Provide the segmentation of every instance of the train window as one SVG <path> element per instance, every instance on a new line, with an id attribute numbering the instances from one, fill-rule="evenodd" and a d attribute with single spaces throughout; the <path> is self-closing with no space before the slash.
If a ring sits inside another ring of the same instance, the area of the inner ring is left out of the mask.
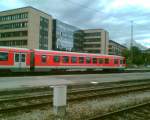
<path id="1" fill-rule="evenodd" d="M 20 61 L 19 58 L 19 54 L 15 54 L 15 62 L 19 62 Z"/>
<path id="2" fill-rule="evenodd" d="M 86 63 L 90 63 L 91 62 L 90 57 L 86 57 Z"/>
<path id="3" fill-rule="evenodd" d="M 46 61 L 47 57 L 46 55 L 42 55 L 42 63 L 46 63 L 47 59 Z"/>
<path id="4" fill-rule="evenodd" d="M 60 56 L 54 56 L 53 59 L 54 62 L 60 62 Z"/>
<path id="5" fill-rule="evenodd" d="M 25 54 L 22 54 L 21 58 L 21 62 L 25 62 Z"/>
<path id="6" fill-rule="evenodd" d="M 8 53 L 2 52 L 0 52 L 0 61 L 7 61 L 8 59 Z"/>
<path id="7" fill-rule="evenodd" d="M 124 58 L 123 63 L 124 64 L 126 64 L 126 60 Z"/>
<path id="8" fill-rule="evenodd" d="M 93 63 L 97 64 L 95 63 L 97 63 L 97 58 L 92 58 Z"/>
<path id="9" fill-rule="evenodd" d="M 84 57 L 79 57 L 79 63 L 84 63 Z"/>
<path id="10" fill-rule="evenodd" d="M 105 64 L 109 64 L 109 59 L 107 58 L 105 58 Z"/>
<path id="11" fill-rule="evenodd" d="M 69 57 L 67 56 L 63 56 L 63 63 L 68 63 L 69 61 Z"/>
<path id="12" fill-rule="evenodd" d="M 101 58 L 99 58 L 99 64 L 103 64 L 103 59 Z"/>
<path id="13" fill-rule="evenodd" d="M 114 64 L 118 64 L 118 59 L 114 59 Z"/>
<path id="14" fill-rule="evenodd" d="M 73 57 L 75 56 L 71 57 L 71 62 L 73 63 L 77 63 L 77 57 Z"/>
<path id="15" fill-rule="evenodd" d="M 120 64 L 123 64 L 123 60 L 120 60 Z"/>

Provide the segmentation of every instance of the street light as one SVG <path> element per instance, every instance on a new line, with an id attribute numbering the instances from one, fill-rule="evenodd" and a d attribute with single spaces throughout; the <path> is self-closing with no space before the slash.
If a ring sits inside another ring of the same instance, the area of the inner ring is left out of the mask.
<path id="1" fill-rule="evenodd" d="M 133 21 L 131 21 L 131 37 L 130 46 L 130 50 L 132 48 L 133 44 Z"/>
<path id="2" fill-rule="evenodd" d="M 131 58 L 131 65 L 133 61 L 133 49 L 132 51 L 133 43 L 133 21 L 131 21 L 131 37 L 130 46 Z"/>

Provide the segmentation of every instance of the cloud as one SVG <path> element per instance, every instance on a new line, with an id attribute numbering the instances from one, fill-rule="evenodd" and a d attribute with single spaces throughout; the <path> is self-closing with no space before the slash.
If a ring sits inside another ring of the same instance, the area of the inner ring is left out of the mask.
<path id="1" fill-rule="evenodd" d="M 12 9 L 19 7 L 22 7 L 26 5 L 22 2 L 20 1 L 22 0 L 0 0 L 0 9 L 1 11 L 5 10 Z"/>
<path id="2" fill-rule="evenodd" d="M 142 39 L 142 41 L 140 40 L 135 41 L 139 43 L 142 44 L 140 45 L 147 46 L 149 49 L 150 47 L 150 39 Z"/>
<path id="3" fill-rule="evenodd" d="M 109 31 L 110 39 L 112 39 L 120 43 L 123 43 L 131 40 L 131 22 L 129 21 L 133 20 L 134 22 L 133 27 L 134 25 L 134 39 L 142 44 L 144 43 L 145 46 L 149 47 L 148 42 L 144 42 L 142 43 L 142 41 L 149 41 L 150 35 L 149 37 L 150 25 L 149 27 L 150 21 L 149 22 L 150 14 L 150 7 L 149 0 L 98 0 L 94 0 L 94 2 L 91 0 L 82 0 L 78 1 L 70 0 L 0 0 L 0 10 L 4 10 L 9 9 L 26 6 L 32 6 L 43 11 L 64 22 L 72 25 L 77 26 L 80 28 L 101 28 L 105 29 Z"/>
<path id="4" fill-rule="evenodd" d="M 149 3 L 148 5 L 149 1 L 150 0 L 112 0 L 108 6 L 108 7 L 105 8 L 107 9 L 103 9 L 107 12 L 114 10 L 123 10 L 131 7 L 145 9 L 149 9 L 150 5 Z"/>

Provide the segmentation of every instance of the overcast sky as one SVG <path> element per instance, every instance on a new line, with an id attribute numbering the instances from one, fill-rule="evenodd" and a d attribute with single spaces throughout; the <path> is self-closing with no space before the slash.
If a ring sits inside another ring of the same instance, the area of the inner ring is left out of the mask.
<path id="1" fill-rule="evenodd" d="M 72 25 L 77 26 L 82 29 L 87 28 L 99 28 L 106 29 L 109 33 L 109 37 L 113 40 L 120 43 L 126 43 L 130 41 L 131 37 L 131 21 L 135 21 L 133 22 L 134 34 L 134 40 L 139 43 L 149 48 L 150 48 L 150 0 L 0 0 L 0 11 L 27 6 L 32 6 L 45 12 L 52 15 L 55 18 Z"/>

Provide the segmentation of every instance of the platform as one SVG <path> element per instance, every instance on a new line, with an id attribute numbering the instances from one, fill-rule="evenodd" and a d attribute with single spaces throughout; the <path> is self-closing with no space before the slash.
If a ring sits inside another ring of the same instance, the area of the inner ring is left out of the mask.
<path id="1" fill-rule="evenodd" d="M 97 83 L 108 82 L 113 82 L 129 80 L 135 80 L 150 79 L 150 72 L 145 72 L 147 73 L 126 73 L 108 74 L 91 74 L 69 75 L 61 75 L 39 76 L 34 76 L 26 77 L 28 76 L 22 77 L 0 77 L 0 90 L 15 89 L 26 87 L 39 87 L 48 86 L 59 85 L 63 85 L 68 84 L 66 85 L 73 84 L 85 84 L 93 82 L 99 82 Z"/>

